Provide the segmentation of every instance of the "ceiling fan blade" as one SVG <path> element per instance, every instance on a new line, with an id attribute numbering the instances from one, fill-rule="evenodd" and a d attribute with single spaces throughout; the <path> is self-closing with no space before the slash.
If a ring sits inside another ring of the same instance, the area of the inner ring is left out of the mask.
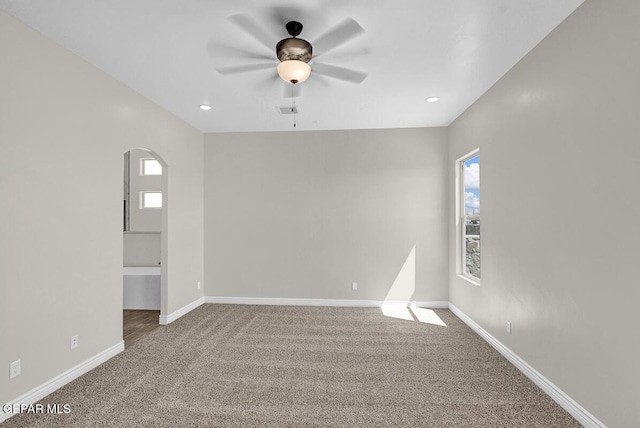
<path id="1" fill-rule="evenodd" d="M 368 75 L 368 73 L 342 67 L 319 63 L 314 63 L 312 66 L 312 73 L 318 73 L 318 74 L 353 83 L 359 84 L 363 82 Z"/>
<path id="2" fill-rule="evenodd" d="M 316 85 L 320 84 L 324 87 L 330 87 L 331 85 L 330 78 L 324 75 L 317 73 L 314 76 L 312 81 L 314 85 Z"/>
<path id="3" fill-rule="evenodd" d="M 353 18 L 348 18 L 321 36 L 313 42 L 314 51 L 321 55 L 322 55 L 356 37 L 365 32 L 365 31 Z"/>
<path id="4" fill-rule="evenodd" d="M 254 79 L 252 76 L 251 83 L 252 87 L 254 87 L 259 90 L 276 85 L 280 82 L 284 83 L 279 76 L 274 67 L 272 73 L 262 73 Z"/>
<path id="5" fill-rule="evenodd" d="M 211 40 L 207 44 L 207 52 L 211 59 L 234 58 L 238 58 L 256 60 L 264 61 L 275 60 L 275 55 L 269 55 L 253 52 L 232 46 L 217 43 Z"/>
<path id="6" fill-rule="evenodd" d="M 372 51 L 370 48 L 350 49 L 345 48 L 336 52 L 332 52 L 326 56 L 322 55 L 323 60 L 327 60 L 327 57 L 331 56 L 330 57 L 332 61 L 334 60 L 347 59 L 351 60 L 360 57 L 370 55 Z M 314 58 L 317 58 L 321 55 L 314 55 Z"/>
<path id="7" fill-rule="evenodd" d="M 247 14 L 236 14 L 228 17 L 227 19 L 262 45 L 267 48 L 270 52 L 274 51 L 274 47 L 277 41 L 276 39 L 274 42 L 274 37 L 270 34 Z"/>
<path id="8" fill-rule="evenodd" d="M 235 66 L 217 68 L 216 71 L 225 76 L 227 75 L 240 74 L 255 71 L 269 69 L 275 69 L 274 63 L 257 63 L 255 64 L 250 64 Z"/>

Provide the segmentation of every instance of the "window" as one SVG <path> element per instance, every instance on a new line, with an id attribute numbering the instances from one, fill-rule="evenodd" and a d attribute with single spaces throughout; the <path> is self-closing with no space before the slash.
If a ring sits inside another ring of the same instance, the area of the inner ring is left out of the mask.
<path id="1" fill-rule="evenodd" d="M 162 167 L 160 163 L 156 159 L 150 158 L 143 158 L 139 160 L 141 164 L 140 167 L 140 175 L 143 176 L 158 175 L 162 175 Z"/>
<path id="2" fill-rule="evenodd" d="M 147 209 L 162 208 L 162 192 L 156 192 L 142 191 L 140 199 L 140 209 Z"/>
<path id="3" fill-rule="evenodd" d="M 458 221 L 461 240 L 459 254 L 460 265 L 459 274 L 479 284 L 481 276 L 480 214 L 480 156 L 477 150 L 458 161 L 459 175 L 459 186 L 458 209 L 459 217 Z"/>

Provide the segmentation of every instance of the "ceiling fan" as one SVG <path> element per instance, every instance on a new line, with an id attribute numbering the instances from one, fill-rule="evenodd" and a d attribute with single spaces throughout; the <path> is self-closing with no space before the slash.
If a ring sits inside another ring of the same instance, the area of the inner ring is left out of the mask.
<path id="1" fill-rule="evenodd" d="M 364 33 L 364 29 L 353 18 L 347 18 L 337 25 L 323 34 L 315 41 L 313 46 L 307 41 L 298 37 L 303 29 L 303 24 L 296 20 L 289 20 L 285 18 L 285 14 L 281 13 L 275 18 L 275 27 L 284 28 L 290 37 L 282 39 L 276 43 L 271 43 L 277 36 L 273 37 L 265 28 L 259 25 L 247 14 L 239 14 L 230 16 L 228 20 L 252 37 L 256 41 L 273 52 L 275 47 L 275 56 L 264 53 L 259 54 L 232 47 L 226 47 L 213 44 L 209 44 L 209 53 L 214 58 L 219 59 L 221 47 L 233 56 L 263 60 L 258 62 L 234 66 L 217 67 L 216 70 L 223 75 L 231 75 L 270 69 L 278 72 L 274 77 L 280 76 L 285 82 L 295 85 L 301 83 L 312 73 L 356 84 L 362 83 L 369 73 L 344 67 L 317 62 L 315 58 L 326 54 L 332 50 Z M 368 53 L 366 49 L 359 53 Z"/>

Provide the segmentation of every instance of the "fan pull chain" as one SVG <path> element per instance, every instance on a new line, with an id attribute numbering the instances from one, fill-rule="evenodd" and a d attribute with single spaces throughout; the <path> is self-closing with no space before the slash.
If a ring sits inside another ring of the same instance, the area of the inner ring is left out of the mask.
<path id="1" fill-rule="evenodd" d="M 296 125 L 296 119 L 295 100 L 294 91 L 295 87 L 295 83 L 293 84 L 292 84 L 291 88 L 292 96 L 291 94 L 292 100 L 292 104 L 293 122 L 293 126 L 295 129 Z"/>

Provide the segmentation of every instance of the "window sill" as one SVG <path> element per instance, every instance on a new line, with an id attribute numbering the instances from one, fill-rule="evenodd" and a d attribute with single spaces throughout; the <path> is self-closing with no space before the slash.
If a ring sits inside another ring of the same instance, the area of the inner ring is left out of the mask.
<path id="1" fill-rule="evenodd" d="M 476 286 L 480 286 L 481 285 L 479 280 L 476 278 L 462 274 L 457 274 L 458 277 Z"/>

